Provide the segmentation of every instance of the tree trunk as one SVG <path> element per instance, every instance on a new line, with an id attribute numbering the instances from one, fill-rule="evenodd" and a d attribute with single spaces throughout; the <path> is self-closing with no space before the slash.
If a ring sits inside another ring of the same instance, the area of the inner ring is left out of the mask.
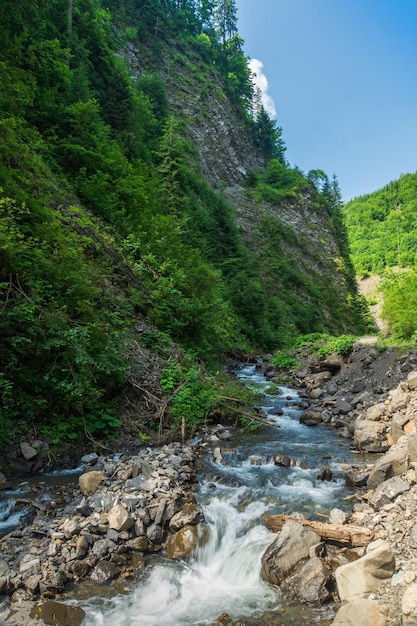
<path id="1" fill-rule="evenodd" d="M 279 532 L 286 521 L 290 520 L 301 524 L 305 527 L 315 531 L 324 540 L 344 545 L 349 545 L 352 547 L 359 547 L 368 545 L 373 540 L 373 533 L 370 529 L 352 525 L 328 524 L 321 522 L 302 519 L 296 519 L 286 515 L 280 514 L 266 516 L 263 521 L 266 527 L 273 532 Z"/>

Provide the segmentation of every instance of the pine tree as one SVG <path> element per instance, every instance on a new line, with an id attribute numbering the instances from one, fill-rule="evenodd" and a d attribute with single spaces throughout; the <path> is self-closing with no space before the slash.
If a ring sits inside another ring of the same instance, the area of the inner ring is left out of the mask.
<path id="1" fill-rule="evenodd" d="M 218 0 L 216 9 L 215 10 L 215 19 L 216 29 L 222 43 L 224 47 L 227 41 L 237 33 L 237 9 L 235 0 Z"/>

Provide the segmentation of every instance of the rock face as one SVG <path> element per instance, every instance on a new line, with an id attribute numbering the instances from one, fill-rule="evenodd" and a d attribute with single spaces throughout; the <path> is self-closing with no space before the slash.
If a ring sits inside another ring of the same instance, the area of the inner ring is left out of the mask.
<path id="1" fill-rule="evenodd" d="M 395 560 L 394 555 L 388 543 L 380 540 L 378 540 L 369 544 L 366 555 L 356 561 L 343 565 L 336 569 L 335 573 L 338 593 L 342 602 L 349 602 L 360 599 L 368 599 L 369 594 L 377 590 L 381 583 L 385 580 L 391 578 L 395 571 Z"/>
<path id="2" fill-rule="evenodd" d="M 375 601 L 363 599 L 355 600 L 340 608 L 337 614 L 332 626 L 386 626 L 387 622 L 387 607 L 381 606 Z"/>
<path id="3" fill-rule="evenodd" d="M 284 525 L 276 540 L 267 548 L 262 558 L 261 576 L 266 581 L 275 585 L 280 585 L 292 572 L 297 564 L 301 561 L 308 558 L 310 548 L 320 542 L 320 537 L 314 532 L 292 521 L 288 521 Z"/>

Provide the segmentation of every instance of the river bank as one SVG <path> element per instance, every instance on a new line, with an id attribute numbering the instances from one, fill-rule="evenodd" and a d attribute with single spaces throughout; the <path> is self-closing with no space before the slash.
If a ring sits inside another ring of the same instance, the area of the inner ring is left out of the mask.
<path id="1" fill-rule="evenodd" d="M 175 558 L 185 559 L 201 541 L 208 540 L 197 531 L 202 515 L 194 496 L 196 485 L 196 465 L 209 444 L 217 454 L 230 454 L 228 429 L 220 426 L 207 431 L 184 447 L 177 442 L 157 449 L 145 448 L 138 454 L 121 457 L 98 457 L 94 454 L 84 459 L 83 472 L 87 477 L 69 492 L 59 493 L 48 501 L 38 502 L 24 528 L 13 532 L 2 541 L 2 560 L 0 564 L 0 583 L 2 592 L 12 598 L 14 615 L 3 611 L 8 624 L 44 624 L 56 609 L 53 600 L 63 598 L 64 589 L 81 589 L 87 583 L 87 595 L 92 593 L 91 584 L 119 586 L 121 590 L 131 588 L 147 574 L 148 561 L 160 552 L 162 545 Z M 414 434 L 414 408 L 417 416 L 417 393 L 413 388 L 415 353 L 404 355 L 381 353 L 373 346 L 356 346 L 348 359 L 340 359 L 334 355 L 327 360 L 306 362 L 294 375 L 294 381 L 301 390 L 302 419 L 312 426 L 320 421 L 334 427 L 342 439 L 351 440 L 355 448 L 379 453 L 365 466 L 346 468 L 346 476 L 356 488 L 356 498 L 345 520 L 372 530 L 374 539 L 388 542 L 396 561 L 394 578 L 387 578 L 380 591 L 372 591 L 371 599 L 381 605 L 377 621 L 363 623 L 401 625 L 403 595 L 412 593 L 417 572 L 417 564 L 413 559 L 414 524 L 417 496 L 412 455 L 407 444 Z M 382 485 L 399 473 L 407 488 L 378 497 L 375 475 Z M 386 449 L 396 452 L 398 444 L 405 453 L 400 462 L 388 464 L 386 470 L 380 470 L 377 460 Z M 262 367 L 271 381 L 278 375 L 265 362 Z M 365 555 L 365 547 L 355 551 L 356 560 Z M 33 613 L 41 595 L 44 608 Z M 60 624 L 77 623 L 64 616 Z M 250 463 L 263 463 L 253 453 Z M 342 625 L 352 623 L 346 620 L 333 623 Z M 274 539 L 263 538 L 265 546 Z M 325 624 L 333 622 L 330 613 Z M 371 594 L 362 590 L 362 596 Z"/>

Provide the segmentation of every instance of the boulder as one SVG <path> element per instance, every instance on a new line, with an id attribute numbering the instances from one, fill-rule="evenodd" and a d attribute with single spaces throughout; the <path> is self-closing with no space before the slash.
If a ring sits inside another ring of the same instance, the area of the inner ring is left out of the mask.
<path id="1" fill-rule="evenodd" d="M 401 607 L 402 613 L 402 624 L 405 626 L 415 626 L 417 623 L 417 584 L 410 584 L 407 588 L 403 596 L 402 601 Z"/>
<path id="2" fill-rule="evenodd" d="M 379 485 L 369 497 L 369 501 L 374 507 L 378 509 L 390 503 L 401 494 L 404 493 L 410 489 L 410 485 L 403 480 L 400 476 L 395 476 L 390 478 Z"/>
<path id="3" fill-rule="evenodd" d="M 330 589 L 331 577 L 331 571 L 329 567 L 324 564 L 318 556 L 314 556 L 307 561 L 302 563 L 291 576 L 286 579 L 281 588 L 289 597 L 300 602 L 309 604 L 320 605 L 330 599 L 331 595 Z"/>
<path id="4" fill-rule="evenodd" d="M 290 467 L 291 465 L 291 458 L 285 455 L 274 455 L 273 460 L 274 464 L 278 466 L 285 467 Z"/>
<path id="5" fill-rule="evenodd" d="M 129 515 L 128 511 L 121 504 L 113 505 L 108 514 L 109 527 L 119 532 L 122 532 L 129 529 L 134 525 L 134 521 Z"/>
<path id="6" fill-rule="evenodd" d="M 385 452 L 388 448 L 386 437 L 386 425 L 380 421 L 362 420 L 355 421 L 353 444 L 358 450 L 369 452 Z"/>
<path id="7" fill-rule="evenodd" d="M 300 417 L 300 423 L 304 424 L 308 426 L 315 426 L 321 423 L 322 419 L 320 411 L 314 410 L 308 410 L 303 413 Z"/>
<path id="8" fill-rule="evenodd" d="M 323 391 L 321 388 L 315 387 L 317 388 L 313 388 L 309 393 L 309 397 L 314 400 L 318 399 L 319 398 L 323 395 Z"/>
<path id="9" fill-rule="evenodd" d="M 340 509 L 336 508 L 334 508 L 330 510 L 329 523 L 338 524 L 342 525 L 347 523 L 347 516 L 345 512 Z"/>
<path id="10" fill-rule="evenodd" d="M 170 559 L 184 559 L 189 558 L 198 546 L 199 542 L 198 529 L 196 525 L 186 525 L 177 532 L 169 536 L 166 545 L 166 556 Z"/>
<path id="11" fill-rule="evenodd" d="M 385 403 L 380 403 L 373 405 L 367 409 L 366 414 L 365 420 L 372 421 L 379 421 L 385 416 L 387 409 Z"/>
<path id="12" fill-rule="evenodd" d="M 103 584 L 107 583 L 112 580 L 116 578 L 120 575 L 120 571 L 118 567 L 113 563 L 109 561 L 103 561 L 98 563 L 91 573 L 90 578 L 96 582 Z"/>
<path id="13" fill-rule="evenodd" d="M 29 461 L 33 459 L 38 455 L 37 450 L 26 442 L 20 442 L 20 447 L 22 455 L 26 461 Z"/>
<path id="14" fill-rule="evenodd" d="M 187 525 L 195 525 L 199 523 L 204 520 L 202 509 L 197 505 L 193 503 L 188 503 L 184 505 L 183 509 L 173 516 L 170 521 L 169 526 L 170 530 L 175 532 L 179 530 L 183 527 Z"/>
<path id="15" fill-rule="evenodd" d="M 392 446 L 375 464 L 367 481 L 367 485 L 370 489 L 374 489 L 383 482 L 389 478 L 403 474 L 408 468 L 408 460 L 409 456 L 408 449 L 408 438 L 404 436 L 399 439 L 397 443 Z"/>
<path id="16" fill-rule="evenodd" d="M 81 474 L 79 478 L 79 486 L 82 494 L 86 496 L 93 495 L 97 490 L 99 486 L 103 479 L 103 474 L 99 471 L 92 471 Z"/>
<path id="17" fill-rule="evenodd" d="M 387 622 L 388 609 L 384 606 L 380 606 L 376 601 L 365 599 L 359 599 L 348 603 L 340 608 L 336 615 L 336 617 L 331 626 L 386 626 Z"/>
<path id="18" fill-rule="evenodd" d="M 261 575 L 264 580 L 272 584 L 279 585 L 290 575 L 300 561 L 309 557 L 309 549 L 320 542 L 320 537 L 313 531 L 306 528 L 294 521 L 290 520 L 284 524 L 281 531 L 275 540 L 266 550 L 262 557 Z"/>
<path id="19" fill-rule="evenodd" d="M 36 605 L 34 613 L 39 619 L 43 620 L 48 624 L 53 624 L 56 626 L 79 626 L 85 617 L 85 611 L 81 608 L 76 606 L 64 604 L 53 600 L 47 600 Z"/>
<path id="20" fill-rule="evenodd" d="M 338 593 L 342 602 L 350 602 L 360 599 L 367 599 L 370 594 L 376 591 L 383 581 L 391 578 L 395 570 L 395 560 L 394 555 L 388 543 L 381 540 L 376 540 L 368 545 L 366 554 L 354 562 L 348 563 L 337 568 L 335 572 Z"/>

